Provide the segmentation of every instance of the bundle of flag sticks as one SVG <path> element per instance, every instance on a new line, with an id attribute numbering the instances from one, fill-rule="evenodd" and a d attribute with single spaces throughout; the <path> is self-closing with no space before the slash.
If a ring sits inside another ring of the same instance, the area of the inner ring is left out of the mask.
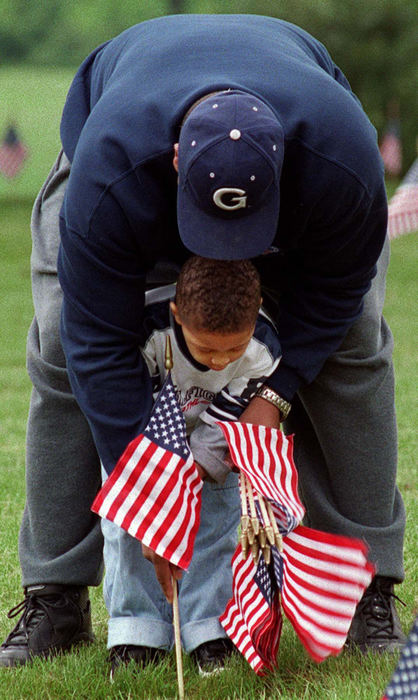
<path id="1" fill-rule="evenodd" d="M 240 541 L 244 558 L 251 552 L 255 564 L 257 564 L 261 554 L 268 566 L 271 560 L 271 547 L 274 546 L 281 552 L 283 551 L 283 543 L 271 505 L 261 494 L 255 492 L 251 483 L 243 472 L 240 472 L 241 520 L 241 528 Z M 256 500 L 259 507 L 258 512 L 256 506 Z M 260 520 L 258 513 L 262 516 Z"/>

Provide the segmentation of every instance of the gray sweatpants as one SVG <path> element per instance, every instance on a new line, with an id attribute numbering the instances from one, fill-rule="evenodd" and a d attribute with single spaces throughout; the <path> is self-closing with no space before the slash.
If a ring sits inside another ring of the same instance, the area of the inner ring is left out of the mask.
<path id="1" fill-rule="evenodd" d="M 392 337 L 382 315 L 388 254 L 386 246 L 379 262 L 379 272 L 366 298 L 363 315 L 351 329 L 338 352 L 330 358 L 313 384 L 299 392 L 285 426 L 287 432 L 295 432 L 295 459 L 300 477 L 300 489 L 307 511 L 307 524 L 315 528 L 365 539 L 370 547 L 370 557 L 377 565 L 379 573 L 403 580 L 403 540 L 405 517 L 402 500 L 396 485 L 397 442 L 394 403 L 394 387 L 392 363 Z M 100 485 L 99 462 L 88 425 L 80 411 L 70 389 L 59 334 L 61 292 L 56 273 L 56 261 L 59 242 L 58 218 L 69 170 L 68 160 L 61 153 L 34 205 L 32 221 L 33 248 L 32 275 L 35 316 L 28 335 L 28 371 L 33 384 L 27 431 L 26 504 L 20 532 L 19 547 L 24 586 L 39 582 L 97 585 L 102 577 L 102 537 L 98 520 L 90 511 L 90 505 Z"/>

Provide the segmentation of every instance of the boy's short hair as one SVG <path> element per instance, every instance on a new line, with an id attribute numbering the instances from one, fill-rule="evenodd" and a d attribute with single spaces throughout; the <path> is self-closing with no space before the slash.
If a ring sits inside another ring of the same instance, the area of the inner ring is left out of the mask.
<path id="1" fill-rule="evenodd" d="M 224 261 L 192 256 L 183 265 L 177 283 L 175 300 L 179 314 L 183 322 L 197 329 L 221 333 L 236 332 L 255 324 L 261 301 L 261 288 L 259 275 L 253 264 L 248 260 Z"/>

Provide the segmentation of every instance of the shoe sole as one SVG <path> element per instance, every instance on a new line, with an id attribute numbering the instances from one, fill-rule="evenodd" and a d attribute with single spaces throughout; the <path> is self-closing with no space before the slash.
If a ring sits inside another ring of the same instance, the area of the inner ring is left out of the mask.
<path id="1" fill-rule="evenodd" d="M 198 664 L 198 668 L 199 674 L 202 677 L 208 677 L 212 676 L 217 675 L 225 671 L 225 667 L 224 666 L 220 667 L 219 666 L 209 670 L 206 670 L 203 668 Z"/>
<path id="2" fill-rule="evenodd" d="M 65 645 L 56 650 L 54 649 L 50 649 L 36 654 L 29 652 L 28 655 L 20 658 L 3 656 L 0 652 L 0 668 L 9 668 L 18 667 L 32 662 L 37 658 L 49 659 L 70 651 L 74 647 L 78 645 L 88 645 L 96 641 L 95 634 L 85 632 L 78 635 Z"/>

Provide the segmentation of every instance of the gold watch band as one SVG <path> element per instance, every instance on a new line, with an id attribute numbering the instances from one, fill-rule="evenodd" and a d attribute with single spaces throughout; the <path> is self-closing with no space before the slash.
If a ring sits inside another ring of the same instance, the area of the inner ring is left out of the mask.
<path id="1" fill-rule="evenodd" d="M 257 391 L 255 395 L 266 400 L 271 403 L 279 410 L 281 417 L 282 421 L 286 419 L 291 409 L 291 404 L 281 397 L 276 392 L 269 388 L 265 386 L 261 386 Z"/>

